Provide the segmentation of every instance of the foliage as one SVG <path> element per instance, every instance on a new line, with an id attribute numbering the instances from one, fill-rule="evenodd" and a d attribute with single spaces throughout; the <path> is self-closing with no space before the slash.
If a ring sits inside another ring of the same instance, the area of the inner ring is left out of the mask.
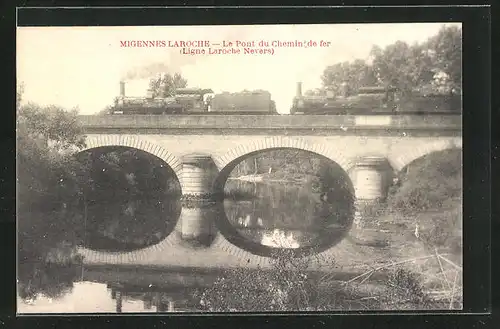
<path id="1" fill-rule="evenodd" d="M 346 82 L 355 93 L 360 87 L 374 85 L 378 82 L 373 68 L 363 61 L 358 59 L 351 63 L 349 62 L 338 63 L 327 67 L 324 72 L 321 78 L 324 86 L 332 88 L 335 94 L 338 94 L 342 83 Z"/>
<path id="2" fill-rule="evenodd" d="M 79 187 L 82 178 L 79 174 L 79 166 L 70 153 L 85 146 L 84 137 L 76 119 L 76 111 L 67 111 L 56 106 L 41 107 L 34 104 L 21 105 L 22 91 L 18 89 L 17 118 L 17 195 L 18 248 L 19 269 L 18 276 L 20 287 L 26 287 L 25 294 L 34 295 L 39 291 L 54 289 L 47 281 L 35 279 L 48 274 L 43 272 L 55 249 L 59 248 L 66 242 L 70 242 L 63 247 L 70 251 L 77 241 L 82 228 L 82 217 L 73 211 L 80 192 Z M 54 279 L 56 275 L 53 273 L 47 276 Z"/>
<path id="3" fill-rule="evenodd" d="M 413 213 L 436 209 L 440 209 L 454 200 L 460 201 L 462 194 L 462 153 L 461 149 L 451 149 L 445 151 L 435 152 L 414 161 L 401 171 L 400 176 L 397 180 L 398 182 L 391 190 L 388 197 L 388 206 L 392 209 Z"/>
<path id="4" fill-rule="evenodd" d="M 286 250 L 279 250 L 274 256 L 271 261 L 272 270 L 256 269 L 258 270 L 238 269 L 225 270 L 211 287 L 199 292 L 200 303 L 203 310 L 214 312 L 241 311 L 247 312 L 270 311 L 291 311 L 304 310 L 311 306 L 311 299 L 316 299 L 318 290 L 316 285 L 316 281 L 307 271 L 313 259 L 313 257 L 295 258 Z"/>
<path id="5" fill-rule="evenodd" d="M 152 92 L 152 97 L 172 97 L 175 93 L 176 88 L 185 88 L 187 85 L 187 80 L 178 73 L 173 74 L 165 73 L 164 75 L 157 78 L 150 79 L 149 87 Z"/>
<path id="6" fill-rule="evenodd" d="M 462 248 L 462 154 L 461 149 L 451 149 L 446 151 L 434 152 L 411 163 L 401 172 L 396 185 L 392 187 L 387 200 L 388 207 L 387 211 L 396 217 L 409 217 L 414 219 L 415 225 L 419 226 L 419 238 L 431 251 L 435 248 L 443 248 L 455 254 L 461 254 Z"/>
<path id="7" fill-rule="evenodd" d="M 431 57 L 431 61 L 435 67 L 445 73 L 448 77 L 447 81 L 443 81 L 442 83 L 451 90 L 458 93 L 461 92 L 462 78 L 462 32 L 460 28 L 453 26 L 448 28 L 443 27 L 436 36 L 432 37 L 426 42 L 425 46 L 429 51 L 429 56 Z"/>
<path id="8" fill-rule="evenodd" d="M 376 46 L 372 50 L 372 55 L 374 58 L 372 66 L 378 78 L 383 85 L 391 85 L 396 87 L 404 93 L 410 93 L 416 87 L 430 82 L 433 78 L 434 74 L 430 60 L 425 51 L 421 46 L 417 44 L 410 46 L 406 43 L 398 40 L 396 43 L 388 46 L 383 50 Z"/>
<path id="9" fill-rule="evenodd" d="M 422 285 L 422 280 L 419 275 L 404 268 L 400 267 L 392 270 L 389 274 L 389 278 L 387 282 L 387 290 L 386 298 L 389 305 L 396 301 L 398 302 L 397 309 L 422 309 L 429 308 L 431 301 L 428 295 L 424 292 L 424 288 Z"/>
<path id="10" fill-rule="evenodd" d="M 454 26 L 449 27 L 443 26 L 438 33 L 421 44 L 417 43 L 410 45 L 402 41 L 398 41 L 384 48 L 374 46 L 371 51 L 371 64 L 358 59 L 352 62 L 337 63 L 326 68 L 322 76 L 323 87 L 332 87 L 337 91 L 342 82 L 347 82 L 354 91 L 364 86 L 392 86 L 398 88 L 402 97 L 410 96 L 414 91 L 425 91 L 433 93 L 461 93 L 461 72 L 462 40 L 461 29 Z"/>

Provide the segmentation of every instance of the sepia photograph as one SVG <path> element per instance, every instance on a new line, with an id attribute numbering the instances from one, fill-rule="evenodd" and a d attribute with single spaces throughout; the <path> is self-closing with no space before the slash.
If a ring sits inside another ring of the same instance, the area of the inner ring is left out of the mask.
<path id="1" fill-rule="evenodd" d="M 128 313 L 313 312 L 463 310 L 463 270 L 462 59 L 462 24 L 444 23 L 403 23 L 145 26 L 24 26 L 16 28 L 17 96 L 16 110 L 17 314 Z"/>

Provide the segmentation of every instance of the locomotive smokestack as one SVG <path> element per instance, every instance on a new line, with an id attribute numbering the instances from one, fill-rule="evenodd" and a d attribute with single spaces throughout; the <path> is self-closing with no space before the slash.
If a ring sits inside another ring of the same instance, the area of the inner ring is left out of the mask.
<path id="1" fill-rule="evenodd" d="M 121 97 L 125 97 L 125 83 L 124 81 L 120 81 L 120 95 Z"/>
<path id="2" fill-rule="evenodd" d="M 303 96 L 302 95 L 302 82 L 297 82 L 296 96 L 299 97 Z"/>

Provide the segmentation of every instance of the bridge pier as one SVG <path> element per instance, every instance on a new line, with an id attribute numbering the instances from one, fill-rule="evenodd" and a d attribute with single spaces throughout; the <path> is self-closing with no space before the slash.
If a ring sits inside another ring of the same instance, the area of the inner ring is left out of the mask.
<path id="1" fill-rule="evenodd" d="M 386 158 L 369 156 L 361 158 L 357 160 L 353 173 L 354 188 L 356 197 L 355 206 L 355 211 L 354 224 L 350 232 L 351 236 L 355 238 L 356 242 L 363 244 L 376 244 L 381 243 L 378 232 L 370 229 L 365 229 L 365 223 L 378 215 L 367 210 L 371 208 L 375 210 L 378 203 L 383 202 L 387 196 L 387 192 L 390 185 L 392 171 Z"/>
<path id="2" fill-rule="evenodd" d="M 354 170 L 354 186 L 356 198 L 359 201 L 365 203 L 372 203 L 382 201 L 386 198 L 387 194 L 388 184 L 390 180 L 389 173 L 390 175 L 390 167 L 386 158 L 380 157 L 364 157 L 357 160 Z"/>
<path id="3" fill-rule="evenodd" d="M 204 155 L 192 154 L 194 155 L 188 155 L 182 158 L 182 191 L 183 197 L 189 197 L 197 199 L 210 199 L 213 192 L 212 190 L 213 182 L 217 174 L 217 168 L 211 157 L 212 156 Z"/>
<path id="4" fill-rule="evenodd" d="M 212 189 L 218 170 L 210 156 L 195 154 L 183 157 L 182 161 L 183 165 L 182 170 L 182 208 L 180 218 L 181 223 L 180 232 L 182 239 L 196 245 L 200 245 L 209 246 L 215 234 L 215 228 L 213 214 L 215 213 L 209 209 L 213 204 L 213 200 L 214 194 Z"/>

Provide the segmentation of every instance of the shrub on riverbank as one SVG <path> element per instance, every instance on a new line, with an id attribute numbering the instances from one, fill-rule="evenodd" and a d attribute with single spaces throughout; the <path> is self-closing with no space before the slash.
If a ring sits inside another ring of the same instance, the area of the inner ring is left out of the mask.
<path id="1" fill-rule="evenodd" d="M 462 154 L 460 149 L 452 149 L 433 153 L 411 163 L 407 168 L 402 170 L 398 184 L 391 189 L 387 201 L 387 212 L 399 219 L 410 218 L 414 227 L 418 225 L 415 234 L 420 239 L 430 248 L 444 248 L 461 254 L 462 222 Z"/>
<path id="2" fill-rule="evenodd" d="M 399 183 L 391 188 L 387 201 L 389 209 L 394 211 L 409 213 L 420 212 L 435 209 L 440 209 L 446 206 L 455 205 L 461 201 L 462 193 L 462 154 L 461 149 L 451 149 L 432 153 L 409 164 L 401 173 L 398 178 Z"/>
<path id="3" fill-rule="evenodd" d="M 225 270 L 212 286 L 198 293 L 201 308 L 206 311 L 215 312 L 242 311 L 242 312 L 287 311 L 305 310 L 311 306 L 318 291 L 314 281 L 307 271 L 312 261 L 311 257 L 295 258 L 288 250 L 280 250 L 272 257 L 272 270 L 249 270 L 244 268 Z"/>

